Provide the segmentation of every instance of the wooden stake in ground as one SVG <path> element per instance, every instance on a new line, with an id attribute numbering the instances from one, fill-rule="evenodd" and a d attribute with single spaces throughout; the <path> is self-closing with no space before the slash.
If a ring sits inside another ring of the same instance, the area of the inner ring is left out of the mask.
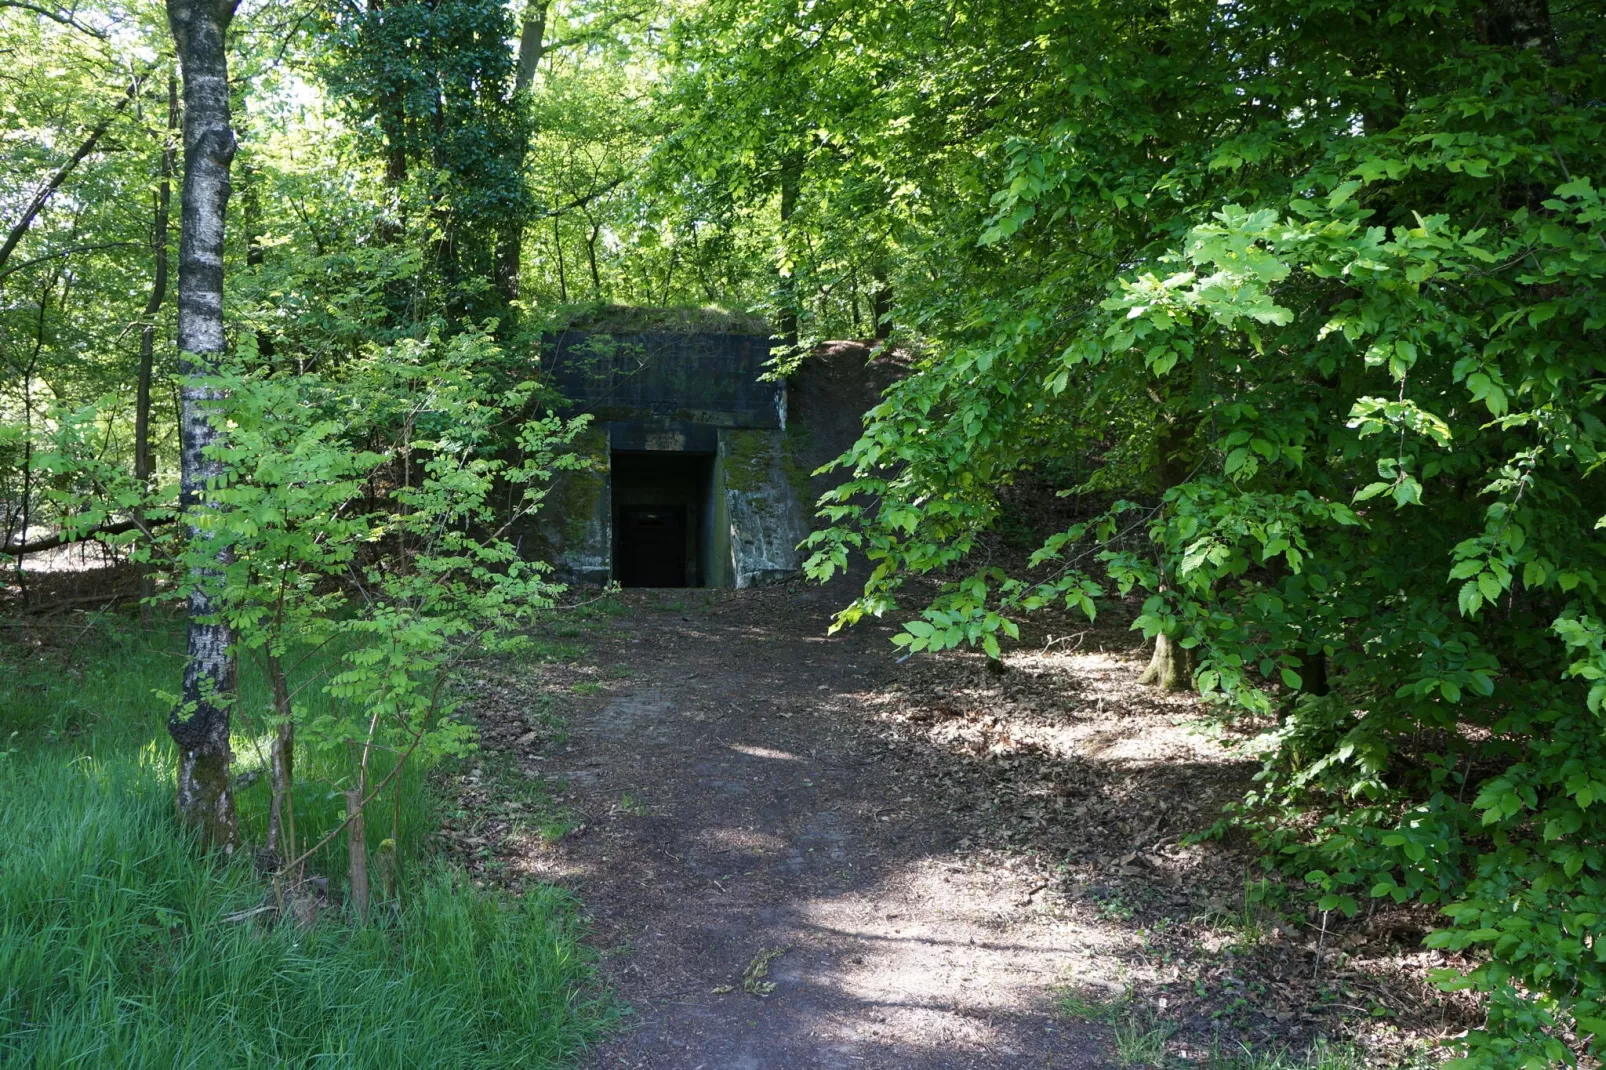
<path id="1" fill-rule="evenodd" d="M 226 347 L 222 304 L 225 219 L 236 140 L 231 128 L 225 43 L 236 0 L 167 0 L 168 17 L 182 71 L 184 171 L 178 275 L 178 337 L 181 378 L 181 505 L 187 513 L 191 545 L 200 546 L 211 537 L 195 519 L 206 505 L 201 496 L 209 481 L 222 475 L 221 465 L 203 452 L 220 437 L 208 414 L 222 396 L 203 380 L 215 371 Z M 209 591 L 218 568 L 227 563 L 227 548 L 220 548 L 211 564 L 192 567 L 182 704 L 170 715 L 169 730 L 180 751 L 176 797 L 179 819 L 197 828 L 206 843 L 232 852 L 240 840 L 230 781 L 230 707 L 235 691 L 235 669 L 229 627 L 218 620 Z"/>

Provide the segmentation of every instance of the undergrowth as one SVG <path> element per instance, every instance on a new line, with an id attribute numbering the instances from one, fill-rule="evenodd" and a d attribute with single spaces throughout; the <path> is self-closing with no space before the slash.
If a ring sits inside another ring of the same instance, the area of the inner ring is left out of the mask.
<path id="1" fill-rule="evenodd" d="M 174 627 L 141 630 L 103 616 L 55 629 L 35 629 L 0 653 L 0 887 L 0 1066 L 68 1066 L 560 1067 L 586 1048 L 614 1012 L 598 991 L 568 896 L 549 887 L 516 898 L 473 889 L 459 874 L 421 858 L 420 845 L 431 824 L 422 775 L 400 781 L 401 850 L 406 866 L 390 902 L 360 925 L 331 907 L 310 927 L 252 912 L 266 897 L 249 859 L 221 860 L 180 832 L 173 818 L 171 750 L 155 689 L 173 686 L 182 645 Z M 309 767 L 296 804 L 310 831 L 319 835 L 336 824 L 338 797 L 319 785 L 319 770 Z M 245 829 L 259 828 L 267 803 L 265 789 L 250 787 L 238 794 Z M 343 850 L 331 850 L 311 867 L 328 878 L 337 902 Z M 247 726 L 261 683 L 244 673 L 240 711 Z M 236 737 L 235 747 L 247 769 L 254 760 L 254 740 Z M 390 836 L 389 819 L 372 823 L 375 840 Z"/>

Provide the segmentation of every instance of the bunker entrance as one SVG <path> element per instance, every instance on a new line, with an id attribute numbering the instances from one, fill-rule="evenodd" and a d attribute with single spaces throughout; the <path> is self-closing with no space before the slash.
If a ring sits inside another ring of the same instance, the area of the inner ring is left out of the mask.
<path id="1" fill-rule="evenodd" d="M 613 539 L 614 578 L 624 587 L 698 587 L 707 586 L 713 570 L 711 556 L 713 521 L 713 454 L 615 451 L 612 455 Z"/>

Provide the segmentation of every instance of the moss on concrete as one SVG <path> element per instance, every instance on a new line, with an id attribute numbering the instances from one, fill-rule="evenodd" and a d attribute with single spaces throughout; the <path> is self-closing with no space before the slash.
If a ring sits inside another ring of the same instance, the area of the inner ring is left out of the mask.
<path id="1" fill-rule="evenodd" d="M 794 489 L 793 475 L 802 471 L 794 456 L 789 465 L 787 439 L 779 430 L 721 430 L 719 455 L 729 513 L 735 584 L 738 588 L 790 578 L 798 574 L 797 544 L 808 534 Z"/>
<path id="2" fill-rule="evenodd" d="M 745 494 L 756 494 L 768 487 L 771 466 L 774 461 L 772 431 L 730 429 L 723 432 L 721 438 L 726 487 Z"/>
<path id="3" fill-rule="evenodd" d="M 589 463 L 585 468 L 563 472 L 554 482 L 543 505 L 562 521 L 566 546 L 573 546 L 584 540 L 597 513 L 599 504 L 608 491 L 609 445 L 606 431 L 592 428 L 575 437 L 574 452 L 585 457 Z"/>
<path id="4" fill-rule="evenodd" d="M 785 434 L 781 463 L 789 483 L 793 489 L 799 504 L 806 513 L 812 512 L 813 503 L 810 487 L 812 471 L 803 459 L 811 443 L 812 435 L 806 426 L 795 419 L 789 422 Z"/>
<path id="5" fill-rule="evenodd" d="M 563 307 L 557 311 L 547 331 L 575 331 L 625 335 L 655 332 L 697 334 L 735 334 L 768 335 L 772 333 L 770 325 L 762 318 L 740 310 L 735 310 L 716 305 L 655 307 L 641 307 L 612 304 L 583 304 Z"/>

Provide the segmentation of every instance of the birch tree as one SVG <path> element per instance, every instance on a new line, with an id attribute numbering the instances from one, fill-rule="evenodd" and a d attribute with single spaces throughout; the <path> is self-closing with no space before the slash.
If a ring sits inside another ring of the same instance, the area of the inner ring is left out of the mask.
<path id="1" fill-rule="evenodd" d="M 187 644 L 182 699 L 170 715 L 169 730 L 180 751 L 175 802 L 181 820 L 197 828 L 206 842 L 230 852 L 239 844 L 239 831 L 230 784 L 230 706 L 236 688 L 230 629 L 218 619 L 211 592 L 230 552 L 221 541 L 210 555 L 204 549 L 214 542 L 207 521 L 206 487 L 223 473 L 221 463 L 207 454 L 219 441 L 219 431 L 210 417 L 222 395 L 209 381 L 225 349 L 222 297 L 225 221 L 236 142 L 231 126 L 225 43 L 236 0 L 168 0 L 167 12 L 182 72 L 184 169 L 178 278 L 178 337 L 181 378 L 181 499 L 193 548 L 188 586 Z"/>

